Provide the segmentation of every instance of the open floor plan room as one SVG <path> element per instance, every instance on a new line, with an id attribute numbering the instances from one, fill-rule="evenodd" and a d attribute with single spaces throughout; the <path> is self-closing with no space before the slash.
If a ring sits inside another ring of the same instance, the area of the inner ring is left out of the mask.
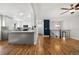
<path id="1" fill-rule="evenodd" d="M 0 3 L 0 55 L 79 55 L 79 25 L 78 27 L 79 23 L 79 3 Z"/>

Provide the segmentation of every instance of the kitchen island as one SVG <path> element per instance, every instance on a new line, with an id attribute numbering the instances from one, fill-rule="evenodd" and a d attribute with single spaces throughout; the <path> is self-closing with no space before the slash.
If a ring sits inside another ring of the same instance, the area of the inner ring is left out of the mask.
<path id="1" fill-rule="evenodd" d="M 34 44 L 35 42 L 35 31 L 33 30 L 30 30 L 26 31 L 10 31 L 9 34 L 8 38 L 8 42 L 12 44 Z"/>

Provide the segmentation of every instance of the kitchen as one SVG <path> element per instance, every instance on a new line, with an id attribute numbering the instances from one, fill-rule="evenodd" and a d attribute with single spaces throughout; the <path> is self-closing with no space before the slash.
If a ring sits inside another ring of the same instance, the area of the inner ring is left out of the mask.
<path id="1" fill-rule="evenodd" d="M 36 26 L 36 21 L 34 17 L 35 13 L 33 11 L 32 4 L 24 4 L 20 3 L 22 4 L 13 3 L 11 4 L 1 4 L 0 7 L 1 5 L 0 11 L 1 15 L 0 13 L 1 28 L 0 26 L 1 30 L 1 34 L 0 37 L 1 35 L 1 40 L 8 40 L 8 43 L 19 44 L 36 44 L 36 39 L 37 41 L 36 34 L 36 29 L 37 31 Z"/>

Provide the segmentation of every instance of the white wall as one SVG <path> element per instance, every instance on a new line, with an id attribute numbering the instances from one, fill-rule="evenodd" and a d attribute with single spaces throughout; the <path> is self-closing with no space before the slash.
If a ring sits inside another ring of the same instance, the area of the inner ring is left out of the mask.
<path id="1" fill-rule="evenodd" d="M 78 39 L 79 41 L 79 15 L 75 15 L 73 16 L 68 16 L 64 17 L 63 29 L 70 29 L 71 30 L 70 34 L 71 32 L 71 38 L 76 39 Z"/>
<path id="2" fill-rule="evenodd" d="M 60 15 L 59 14 L 65 11 L 60 9 L 62 7 L 67 7 L 71 4 L 53 4 L 49 3 L 51 4 L 47 3 L 49 4 L 35 4 L 39 7 L 36 8 L 38 8 L 37 13 L 38 11 L 38 32 L 43 34 L 43 20 L 47 18 L 48 19 L 50 19 L 50 21 L 62 21 L 62 29 L 72 30 L 71 31 L 71 38 L 78 39 L 79 39 L 79 25 L 78 27 L 79 23 L 79 11 L 77 11 L 73 14 L 70 14 L 68 11 L 66 14 Z M 52 24 L 50 27 L 52 28 Z"/>
<path id="3" fill-rule="evenodd" d="M 78 39 L 79 41 L 79 15 L 74 15 L 70 16 L 64 16 L 60 18 L 59 18 L 61 22 L 62 20 L 62 29 L 68 30 L 72 31 L 69 33 L 71 34 L 71 38 L 76 39 Z M 39 31 L 38 32 L 42 34 L 43 34 L 43 20 L 39 22 L 42 22 L 38 24 L 40 25 L 37 26 L 39 26 L 38 29 Z M 50 28 L 52 29 L 53 25 L 54 24 L 50 24 Z M 50 17 L 50 22 L 52 20 Z M 54 19 L 54 18 L 53 17 L 53 19 Z"/>

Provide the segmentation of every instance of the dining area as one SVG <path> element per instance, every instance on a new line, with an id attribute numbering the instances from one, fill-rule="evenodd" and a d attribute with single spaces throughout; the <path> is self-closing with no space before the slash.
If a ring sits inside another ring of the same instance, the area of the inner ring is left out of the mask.
<path id="1" fill-rule="evenodd" d="M 52 38 L 57 38 L 62 39 L 66 39 L 70 38 L 70 30 L 65 30 L 59 29 L 61 30 L 50 30 L 50 34 L 49 37 Z"/>

